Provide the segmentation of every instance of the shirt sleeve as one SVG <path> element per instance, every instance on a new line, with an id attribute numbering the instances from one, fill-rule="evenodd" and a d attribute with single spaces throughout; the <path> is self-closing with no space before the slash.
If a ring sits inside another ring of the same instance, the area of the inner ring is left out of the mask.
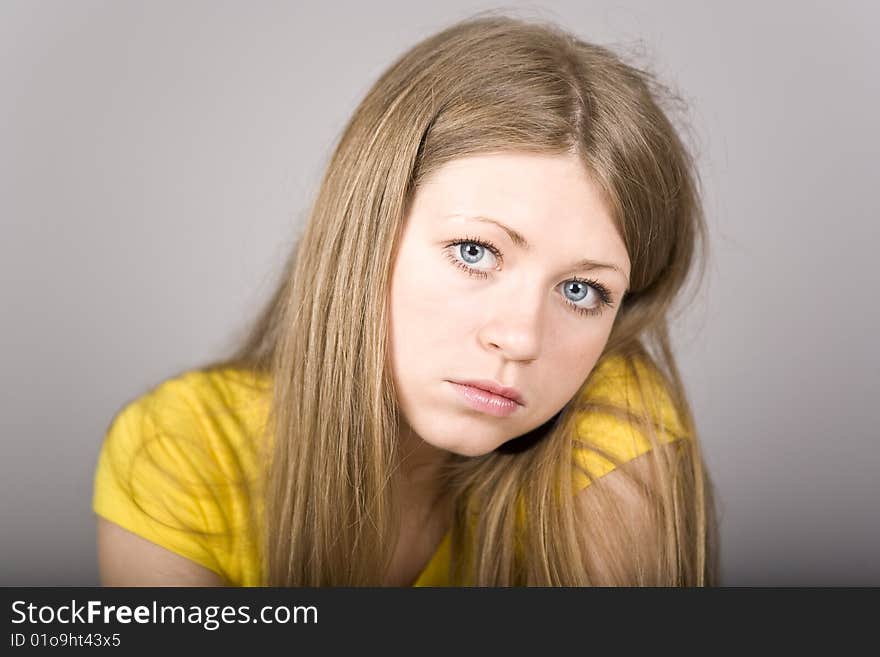
<path id="1" fill-rule="evenodd" d="M 649 437 L 643 429 L 625 416 L 625 412 L 646 415 L 655 427 L 659 444 L 670 443 L 686 437 L 682 422 L 662 377 L 642 362 L 636 361 L 637 378 L 643 383 L 647 396 L 643 401 L 639 396 L 637 379 L 624 367 L 621 358 L 606 363 L 596 372 L 584 394 L 585 409 L 578 417 L 573 452 L 573 476 L 575 489 L 579 490 L 612 471 L 618 466 L 648 452 L 652 447 Z"/>
<path id="2" fill-rule="evenodd" d="M 197 431 L 174 406 L 167 406 L 168 395 L 156 395 L 155 391 L 128 404 L 113 419 L 101 446 L 94 475 L 92 508 L 95 513 L 144 538 L 222 575 L 223 571 L 217 559 L 216 543 L 223 537 L 223 515 L 218 505 L 213 483 L 217 481 L 217 468 Z M 164 421 L 156 420 L 160 411 Z"/>

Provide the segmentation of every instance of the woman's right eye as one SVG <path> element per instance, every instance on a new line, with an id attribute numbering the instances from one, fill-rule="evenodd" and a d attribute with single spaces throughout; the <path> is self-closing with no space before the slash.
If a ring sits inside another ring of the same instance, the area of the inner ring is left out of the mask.
<path id="1" fill-rule="evenodd" d="M 497 270 L 497 264 L 489 269 L 483 269 L 472 266 L 483 261 L 487 254 L 499 261 L 501 255 L 497 248 L 490 243 L 479 240 L 469 238 L 462 240 L 457 240 L 446 245 L 445 252 L 450 261 L 471 276 L 482 278 L 487 277 L 490 270 Z"/>

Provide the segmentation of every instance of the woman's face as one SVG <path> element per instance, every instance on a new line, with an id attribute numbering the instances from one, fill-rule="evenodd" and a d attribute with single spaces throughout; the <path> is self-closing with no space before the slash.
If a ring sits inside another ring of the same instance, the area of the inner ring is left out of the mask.
<path id="1" fill-rule="evenodd" d="M 572 398 L 595 365 L 605 345 L 628 283 L 631 263 L 598 188 L 576 156 L 501 153 L 460 158 L 438 169 L 417 192 L 407 218 L 392 275 L 390 296 L 392 368 L 404 427 L 433 447 L 467 456 L 482 455 L 546 422 Z M 523 403 L 512 404 L 488 397 L 489 408 L 500 409 L 495 414 L 476 407 L 471 400 L 487 399 L 478 390 L 454 382 L 485 380 L 519 390 Z M 582 259 L 612 266 L 590 268 Z M 614 307 L 603 303 L 606 291 Z"/>

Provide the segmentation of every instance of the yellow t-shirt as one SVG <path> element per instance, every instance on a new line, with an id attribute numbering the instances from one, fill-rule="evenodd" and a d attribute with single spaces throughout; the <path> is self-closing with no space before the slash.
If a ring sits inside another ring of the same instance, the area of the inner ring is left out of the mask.
<path id="1" fill-rule="evenodd" d="M 122 408 L 114 418 L 102 443 L 95 473 L 92 509 L 101 517 L 220 574 L 231 586 L 261 586 L 263 573 L 260 556 L 261 500 L 253 494 L 262 454 L 255 439 L 265 427 L 269 406 L 269 381 L 244 371 L 230 368 L 208 372 L 194 370 L 167 380 Z M 609 414 L 590 411 L 577 420 L 578 433 L 623 463 L 651 449 L 647 438 L 631 424 Z M 598 365 L 584 394 L 591 399 L 637 408 L 634 385 L 618 359 L 606 359 Z M 666 443 L 684 435 L 679 419 L 662 386 L 640 363 L 639 370 L 659 393 L 663 404 L 651 414 L 663 426 L 657 437 Z M 447 533 L 413 586 L 446 586 L 450 556 L 451 534 Z M 613 470 L 615 464 L 591 450 L 574 447 L 573 462 L 596 479 Z M 574 472 L 574 488 L 589 486 L 589 480 L 582 473 Z"/>

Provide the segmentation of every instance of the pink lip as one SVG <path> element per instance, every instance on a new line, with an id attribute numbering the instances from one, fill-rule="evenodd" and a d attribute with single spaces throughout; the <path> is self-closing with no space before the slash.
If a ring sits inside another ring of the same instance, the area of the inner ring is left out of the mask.
<path id="1" fill-rule="evenodd" d="M 498 396 L 505 397 L 514 401 L 520 405 L 525 405 L 522 396 L 516 388 L 509 387 L 501 385 L 489 380 L 457 380 L 451 382 L 457 384 L 479 388 Z"/>
<path id="2" fill-rule="evenodd" d="M 490 382 L 480 381 L 478 386 L 474 381 L 464 382 L 450 381 L 467 404 L 477 410 L 498 417 L 505 417 L 510 415 L 523 405 L 520 401 L 521 397 L 516 390 L 498 386 Z M 497 390 L 501 388 L 511 395 L 516 395 L 513 398 L 487 390 L 483 386 L 491 385 Z"/>

